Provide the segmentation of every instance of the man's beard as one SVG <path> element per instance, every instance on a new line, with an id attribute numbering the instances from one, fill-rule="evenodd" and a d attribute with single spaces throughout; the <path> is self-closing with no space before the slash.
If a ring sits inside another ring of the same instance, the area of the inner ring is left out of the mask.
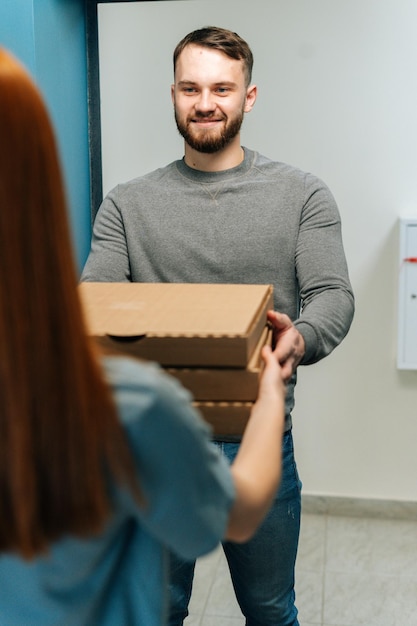
<path id="1" fill-rule="evenodd" d="M 221 131 L 213 132 L 211 129 L 195 131 L 192 126 L 193 122 L 188 121 L 182 122 L 179 118 L 175 109 L 175 118 L 178 130 L 188 145 L 192 148 L 199 152 L 212 154 L 224 148 L 239 133 L 243 120 L 244 114 L 243 110 L 235 117 L 229 121 L 226 119 L 226 124 L 223 125 Z M 200 115 L 195 117 L 207 118 L 207 116 Z"/>

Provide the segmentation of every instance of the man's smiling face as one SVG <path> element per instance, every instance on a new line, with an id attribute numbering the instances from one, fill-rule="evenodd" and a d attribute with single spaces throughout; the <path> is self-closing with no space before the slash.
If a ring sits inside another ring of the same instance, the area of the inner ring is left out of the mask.
<path id="1" fill-rule="evenodd" d="M 239 133 L 246 108 L 247 92 L 243 62 L 230 58 L 220 51 L 192 44 L 184 48 L 177 60 L 175 75 L 175 83 L 172 87 L 172 96 L 178 130 L 190 147 L 202 153 L 215 153 L 230 143 Z"/>

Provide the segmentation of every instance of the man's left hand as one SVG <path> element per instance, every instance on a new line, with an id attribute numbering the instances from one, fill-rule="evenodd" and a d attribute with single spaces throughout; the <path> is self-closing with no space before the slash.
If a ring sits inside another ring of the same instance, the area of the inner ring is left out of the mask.
<path id="1" fill-rule="evenodd" d="M 292 322 L 288 315 L 275 311 L 269 311 L 267 317 L 274 330 L 274 341 L 275 345 L 274 352 L 278 361 L 281 365 L 283 377 L 286 383 L 292 376 L 305 353 L 305 344 L 302 336 Z"/>

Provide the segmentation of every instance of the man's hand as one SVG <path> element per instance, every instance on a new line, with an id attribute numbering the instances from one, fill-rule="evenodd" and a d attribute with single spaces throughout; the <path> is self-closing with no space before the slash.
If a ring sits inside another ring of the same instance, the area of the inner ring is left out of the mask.
<path id="1" fill-rule="evenodd" d="M 274 353 L 281 366 L 283 379 L 287 383 L 295 371 L 305 352 L 305 345 L 303 337 L 296 328 L 288 316 L 285 314 L 274 311 L 268 311 L 267 317 L 274 330 L 274 345 L 275 343 Z"/>

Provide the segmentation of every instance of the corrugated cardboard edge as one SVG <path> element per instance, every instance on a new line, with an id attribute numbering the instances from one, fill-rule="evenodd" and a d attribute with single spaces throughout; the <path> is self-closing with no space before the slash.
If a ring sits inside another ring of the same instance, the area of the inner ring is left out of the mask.
<path id="1" fill-rule="evenodd" d="M 247 364 L 258 343 L 266 323 L 266 315 L 269 310 L 273 310 L 274 306 L 273 295 L 273 286 L 269 284 L 269 286 L 264 299 L 259 305 L 257 313 L 253 320 L 252 326 L 253 328 L 248 339 L 247 346 L 246 362 Z"/>
<path id="2" fill-rule="evenodd" d="M 246 368 L 166 368 L 166 372 L 178 380 L 186 388 L 190 391 L 196 401 L 231 401 L 248 402 L 255 401 L 257 397 L 260 375 L 263 369 L 263 360 L 261 356 L 262 347 L 266 344 L 272 345 L 272 330 L 266 326 Z"/>
<path id="3" fill-rule="evenodd" d="M 221 402 L 194 402 L 194 407 L 199 411 L 203 418 L 212 427 L 214 436 L 241 436 L 245 429 L 251 414 L 253 403 L 248 402 L 244 403 L 237 402 L 233 403 Z"/>

